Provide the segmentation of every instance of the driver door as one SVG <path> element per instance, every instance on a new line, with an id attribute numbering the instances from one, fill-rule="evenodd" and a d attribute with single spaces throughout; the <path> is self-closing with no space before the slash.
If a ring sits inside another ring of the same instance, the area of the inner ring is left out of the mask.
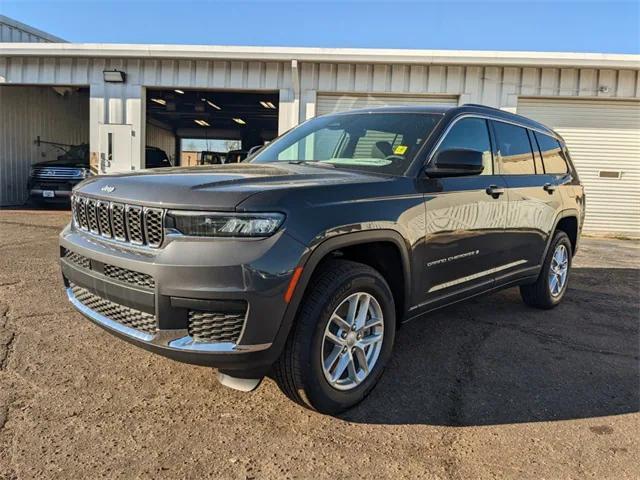
<path id="1" fill-rule="evenodd" d="M 505 182 L 497 173 L 493 161 L 494 153 L 487 119 L 466 116 L 454 123 L 441 142 L 433 156 L 446 149 L 468 149 L 483 152 L 483 172 L 478 175 L 425 179 L 423 187 L 426 211 L 422 290 L 423 304 L 445 303 L 457 294 L 464 296 L 478 290 L 490 288 L 506 247 L 503 242 L 508 203 Z"/>

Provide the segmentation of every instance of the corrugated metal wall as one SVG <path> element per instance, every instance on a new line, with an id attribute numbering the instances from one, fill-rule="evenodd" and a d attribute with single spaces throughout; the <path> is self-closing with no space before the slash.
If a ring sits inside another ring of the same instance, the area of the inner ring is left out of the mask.
<path id="1" fill-rule="evenodd" d="M 69 93 L 63 97 L 48 87 L 30 87 L 0 86 L 0 206 L 23 204 L 27 199 L 26 187 L 31 163 L 57 158 L 61 151 L 43 145 L 39 147 L 33 143 L 38 135 L 43 140 L 72 144 L 89 142 L 89 100 L 87 91 Z"/>
<path id="2" fill-rule="evenodd" d="M 44 42 L 49 42 L 49 41 L 41 37 L 11 26 L 0 22 L 0 42 L 27 42 L 31 43 Z"/>
<path id="3" fill-rule="evenodd" d="M 318 94 L 317 98 L 316 111 L 318 115 L 330 113 L 369 107 L 380 106 L 411 105 L 446 105 L 455 106 L 458 102 L 458 98 L 454 96 L 428 96 L 415 94 L 413 95 L 401 95 L 367 94 L 362 95 L 350 94 Z"/>
<path id="4" fill-rule="evenodd" d="M 620 233 L 640 237 L 640 101 L 576 100 L 538 99 L 520 99 L 517 112 L 549 125 L 565 138 L 571 155 L 588 197 L 584 230 L 590 232 Z M 608 176 L 617 173 L 619 177 Z"/>
<path id="5" fill-rule="evenodd" d="M 283 88 L 291 88 L 291 71 L 289 63 L 274 62 L 187 60 L 123 59 L 44 57 L 0 57 L 0 76 L 4 76 L 6 83 L 83 85 L 96 84 L 103 85 L 103 69 L 116 69 L 126 71 L 128 81 L 123 85 L 112 84 L 107 87 L 121 95 L 132 86 L 223 89 L 276 90 Z"/>
<path id="6" fill-rule="evenodd" d="M 566 68 L 532 68 L 480 66 L 456 66 L 384 64 L 330 64 L 304 63 L 301 67 L 301 89 L 321 93 L 339 92 L 343 93 L 364 92 L 396 94 L 417 94 L 452 95 L 460 96 L 460 103 L 480 103 L 491 106 L 515 110 L 518 96 L 546 96 L 614 98 L 640 98 L 640 79 L 637 70 L 609 70 Z"/>
<path id="7" fill-rule="evenodd" d="M 513 67 L 454 65 L 293 62 L 283 61 L 157 59 L 137 59 L 66 57 L 0 57 L 0 82 L 23 84 L 89 85 L 91 93 L 90 105 L 91 151 L 98 154 L 98 124 L 103 123 L 130 124 L 134 132 L 141 132 L 145 125 L 144 111 L 145 89 L 153 87 L 280 91 L 279 130 L 283 132 L 300 121 L 314 116 L 325 107 L 319 103 L 332 96 L 393 96 L 403 103 L 414 98 L 428 98 L 457 99 L 458 103 L 480 103 L 516 112 L 519 98 L 529 97 L 601 101 L 640 99 L 640 75 L 638 69 L 619 70 L 591 68 Z M 104 84 L 102 71 L 106 69 L 118 69 L 127 72 L 127 82 L 123 84 Z M 137 135 L 132 163 L 138 165 L 144 151 L 144 143 Z"/>
<path id="8" fill-rule="evenodd" d="M 165 151 L 174 164 L 180 163 L 175 161 L 176 138 L 172 131 L 147 122 L 146 127 L 146 145 L 157 147 Z"/>
<path id="9" fill-rule="evenodd" d="M 0 42 L 21 42 L 26 43 L 59 42 L 63 40 L 29 26 L 21 23 L 0 14 Z"/>

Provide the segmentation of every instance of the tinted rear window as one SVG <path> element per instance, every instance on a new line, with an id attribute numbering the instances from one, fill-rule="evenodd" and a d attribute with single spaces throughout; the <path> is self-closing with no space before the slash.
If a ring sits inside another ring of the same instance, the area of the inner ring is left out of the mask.
<path id="1" fill-rule="evenodd" d="M 538 132 L 534 132 L 541 152 L 546 174 L 564 174 L 568 172 L 567 164 L 564 157 L 564 153 L 560 144 L 556 139 L 547 135 Z"/>
<path id="2" fill-rule="evenodd" d="M 535 174 L 534 159 L 527 131 L 525 128 L 506 123 L 495 121 L 493 123 L 496 136 L 498 151 L 498 155 L 501 166 L 501 174 L 511 175 Z"/>

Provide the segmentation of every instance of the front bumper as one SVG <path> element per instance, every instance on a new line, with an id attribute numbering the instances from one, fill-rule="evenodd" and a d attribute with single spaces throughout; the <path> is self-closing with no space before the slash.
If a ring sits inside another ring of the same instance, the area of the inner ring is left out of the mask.
<path id="1" fill-rule="evenodd" d="M 127 246 L 84 232 L 80 232 L 69 226 L 60 235 L 61 256 L 60 264 L 69 300 L 76 309 L 94 323 L 117 336 L 143 348 L 179 361 L 215 367 L 244 375 L 265 373 L 280 353 L 272 347 L 279 335 L 289 334 L 281 326 L 287 305 L 283 298 L 292 272 L 305 250 L 301 244 L 283 232 L 262 240 L 171 238 L 163 248 L 155 249 Z M 245 305 L 242 329 L 238 337 L 228 340 L 204 341 L 193 334 L 193 312 L 225 312 L 239 304 Z M 121 306 L 155 321 L 153 330 L 136 328 L 118 319 L 117 311 Z M 79 289 L 107 304 L 95 309 L 75 293 Z M 142 286 L 131 281 L 135 273 L 153 279 Z M 106 273 L 114 268 L 131 273 L 114 278 Z"/>
<path id="2" fill-rule="evenodd" d="M 28 189 L 31 197 L 48 201 L 69 201 L 72 194 L 73 187 L 78 184 L 81 180 L 60 180 L 52 179 L 48 181 L 45 181 L 30 179 L 28 183 Z M 54 191 L 54 197 L 44 197 L 42 193 L 46 191 Z"/>

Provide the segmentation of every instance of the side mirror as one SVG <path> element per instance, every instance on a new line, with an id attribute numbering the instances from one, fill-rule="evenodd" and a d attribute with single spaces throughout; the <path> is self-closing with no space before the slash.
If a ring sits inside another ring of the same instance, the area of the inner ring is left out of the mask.
<path id="1" fill-rule="evenodd" d="M 425 169 L 425 173 L 430 177 L 436 178 L 461 176 L 480 175 L 484 169 L 483 158 L 483 152 L 467 149 L 447 149 L 439 152 Z"/>

